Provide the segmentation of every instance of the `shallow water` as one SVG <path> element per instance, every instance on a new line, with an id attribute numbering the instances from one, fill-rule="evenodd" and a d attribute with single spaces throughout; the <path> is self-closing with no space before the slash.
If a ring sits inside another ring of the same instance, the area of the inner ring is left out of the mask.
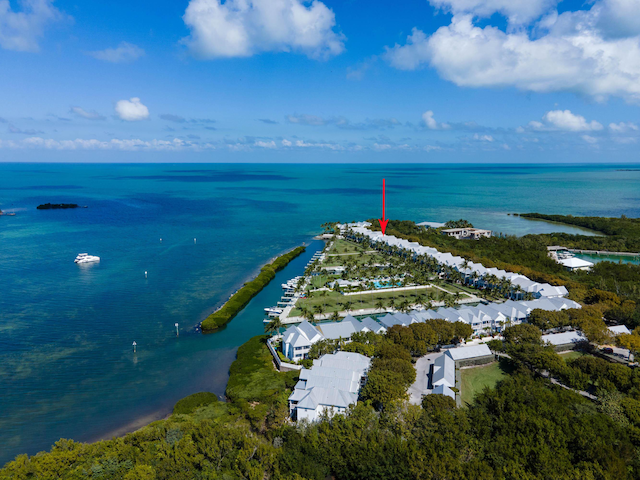
<path id="1" fill-rule="evenodd" d="M 559 231 L 576 232 L 580 230 L 506 215 L 510 212 L 537 212 L 582 215 L 640 216 L 640 172 L 620 172 L 614 167 L 579 167 L 352 165 L 98 165 L 0 164 L 0 209 L 18 213 L 13 217 L 0 217 L 0 464 L 20 453 L 36 453 L 61 437 L 87 441 L 114 433 L 138 420 L 160 417 L 182 396 L 204 389 L 223 394 L 230 364 L 239 345 L 262 331 L 262 308 L 276 304 L 284 278 L 300 274 L 313 249 L 292 263 L 223 332 L 202 336 L 192 328 L 271 258 L 312 238 L 326 220 L 359 220 L 380 216 L 382 177 L 387 181 L 387 217 L 426 221 L 466 218 L 478 227 L 513 234 Z M 36 205 L 48 202 L 87 205 L 87 209 L 38 211 Z M 102 257 L 99 264 L 78 267 L 73 260 L 80 251 Z M 136 356 L 131 350 L 134 339 L 139 344 Z M 175 337 L 175 322 L 180 324 L 180 337 Z"/>

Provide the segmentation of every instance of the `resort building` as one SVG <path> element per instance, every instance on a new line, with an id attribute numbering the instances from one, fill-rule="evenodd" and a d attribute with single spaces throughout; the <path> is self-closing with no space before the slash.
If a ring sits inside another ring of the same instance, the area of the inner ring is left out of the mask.
<path id="1" fill-rule="evenodd" d="M 568 257 L 570 258 L 559 259 L 557 262 L 564 266 L 566 270 L 573 271 L 583 270 L 588 271 L 593 267 L 593 263 L 585 260 L 574 257 Z"/>
<path id="2" fill-rule="evenodd" d="M 327 354 L 314 361 L 312 369 L 301 369 L 300 378 L 289 398 L 289 408 L 291 417 L 296 420 L 318 421 L 323 414 L 330 416 L 339 413 L 344 413 L 349 406 L 357 403 L 360 389 L 364 384 L 372 360 L 361 354 L 346 352 L 338 352 L 334 354 Z"/>
<path id="3" fill-rule="evenodd" d="M 431 372 L 431 384 L 435 387 L 440 386 L 455 387 L 455 361 L 449 356 L 443 354 L 436 358 L 436 359 L 432 365 Z"/>
<path id="4" fill-rule="evenodd" d="M 417 262 L 423 257 L 429 257 L 435 260 L 443 269 L 447 267 L 454 269 L 464 275 L 465 282 L 479 287 L 485 287 L 503 281 L 511 282 L 512 287 L 510 296 L 519 299 L 526 293 L 531 295 L 535 298 L 565 297 L 569 293 L 564 286 L 554 286 L 547 283 L 539 283 L 531 280 L 523 275 L 495 268 L 487 268 L 478 263 L 470 262 L 459 256 L 455 256 L 450 253 L 442 253 L 432 247 L 425 247 L 416 242 L 412 242 L 389 235 L 383 235 L 378 231 L 374 231 L 356 224 L 348 224 L 354 234 L 366 236 L 373 244 L 377 244 L 379 248 L 405 256 L 412 256 Z"/>
<path id="5" fill-rule="evenodd" d="M 315 327 L 308 322 L 304 321 L 298 325 L 290 326 L 284 333 L 282 342 L 284 355 L 291 360 L 296 361 L 306 358 L 311 346 L 324 338 L 321 332 Z"/>
<path id="6" fill-rule="evenodd" d="M 571 331 L 567 332 L 544 335 L 542 337 L 542 342 L 552 344 L 555 349 L 560 351 L 572 349 L 579 344 L 583 342 L 588 342 L 588 340 L 582 332 L 578 331 Z"/>
<path id="7" fill-rule="evenodd" d="M 459 239 L 470 239 L 477 240 L 483 237 L 490 238 L 492 233 L 491 230 L 487 230 L 474 228 L 459 228 L 443 229 L 442 232 L 445 235 Z"/>
<path id="8" fill-rule="evenodd" d="M 629 334 L 632 332 L 624 325 L 618 325 L 616 326 L 612 326 L 608 327 L 608 330 L 614 335 L 625 334 Z"/>
<path id="9" fill-rule="evenodd" d="M 478 365 L 491 362 L 495 359 L 494 355 L 486 344 L 480 344 L 478 345 L 454 348 L 447 350 L 444 355 L 450 358 L 454 362 L 456 367 L 474 365 Z"/>

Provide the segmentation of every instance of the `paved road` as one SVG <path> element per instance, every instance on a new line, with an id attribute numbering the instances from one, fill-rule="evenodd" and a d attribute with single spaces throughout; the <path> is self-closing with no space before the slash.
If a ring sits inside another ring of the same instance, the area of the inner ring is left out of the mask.
<path id="1" fill-rule="evenodd" d="M 422 396 L 431 393 L 431 391 L 427 389 L 429 368 L 436 358 L 443 354 L 442 352 L 440 353 L 434 353 L 426 355 L 418 359 L 415 365 L 416 373 L 416 380 L 412 386 L 407 390 L 410 396 L 409 400 L 411 404 L 420 405 L 422 400 Z"/>

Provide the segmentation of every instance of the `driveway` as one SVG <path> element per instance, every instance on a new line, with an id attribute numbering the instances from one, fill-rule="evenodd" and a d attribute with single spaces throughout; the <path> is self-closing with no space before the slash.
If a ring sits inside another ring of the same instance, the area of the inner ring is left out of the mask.
<path id="1" fill-rule="evenodd" d="M 410 396 L 409 400 L 411 404 L 420 405 L 422 401 L 422 396 L 432 392 L 428 388 L 428 376 L 430 369 L 430 365 L 433 364 L 436 358 L 443 354 L 443 352 L 439 353 L 434 353 L 426 355 L 418 359 L 415 365 L 416 373 L 416 382 L 407 390 Z"/>

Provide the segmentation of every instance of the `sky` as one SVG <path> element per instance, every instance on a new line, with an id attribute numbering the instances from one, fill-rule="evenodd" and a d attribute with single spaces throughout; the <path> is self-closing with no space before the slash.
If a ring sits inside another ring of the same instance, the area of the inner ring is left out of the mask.
<path id="1" fill-rule="evenodd" d="M 397 162 L 622 163 L 639 161 L 640 113 L 640 0 L 407 0 L 400 2 L 372 0 L 151 0 L 91 2 L 60 0 L 0 0 L 0 161 L 139 162 Z"/>

